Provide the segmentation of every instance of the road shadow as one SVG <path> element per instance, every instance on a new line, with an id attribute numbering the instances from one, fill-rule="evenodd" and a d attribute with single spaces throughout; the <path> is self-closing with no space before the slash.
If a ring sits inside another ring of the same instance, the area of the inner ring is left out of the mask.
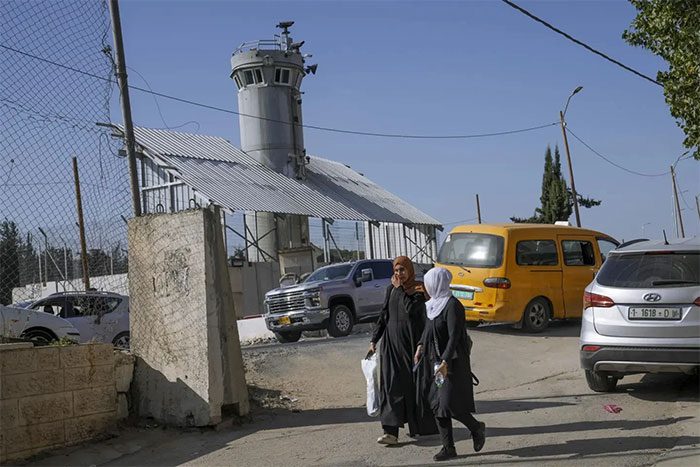
<path id="1" fill-rule="evenodd" d="M 618 383 L 617 392 L 624 393 L 641 400 L 659 402 L 700 402 L 700 378 L 696 375 L 672 374 L 646 374 L 639 382 L 624 384 L 624 379 Z"/>
<path id="2" fill-rule="evenodd" d="M 474 453 L 459 456 L 455 459 L 464 460 L 487 456 L 497 456 L 504 455 L 521 458 L 542 458 L 560 456 L 569 456 L 566 458 L 583 458 L 587 456 L 599 456 L 609 454 L 623 456 L 635 451 L 655 451 L 663 449 L 670 449 L 676 446 L 690 446 L 700 442 L 700 437 L 694 436 L 668 437 L 658 436 L 636 436 L 634 437 L 611 437 L 570 440 L 560 444 L 549 444 L 524 447 L 506 450 L 488 451 L 488 440 L 485 450 L 479 453 Z"/>
<path id="3" fill-rule="evenodd" d="M 552 321 L 547 329 L 540 333 L 530 333 L 523 329 L 515 329 L 512 324 L 483 324 L 476 328 L 468 328 L 468 333 L 478 333 L 497 334 L 513 336 L 527 336 L 556 337 L 576 337 L 580 336 L 581 323 L 581 319 L 573 319 L 569 320 L 560 320 Z"/>

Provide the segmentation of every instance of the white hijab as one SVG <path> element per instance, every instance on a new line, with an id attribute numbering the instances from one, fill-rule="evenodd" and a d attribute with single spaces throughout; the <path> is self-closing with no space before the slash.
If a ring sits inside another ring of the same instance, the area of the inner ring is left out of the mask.
<path id="1" fill-rule="evenodd" d="M 450 289 L 450 285 L 452 278 L 452 274 L 444 268 L 437 267 L 428 271 L 424 277 L 424 283 L 426 291 L 431 298 L 426 303 L 427 317 L 431 320 L 439 316 L 452 296 Z"/>

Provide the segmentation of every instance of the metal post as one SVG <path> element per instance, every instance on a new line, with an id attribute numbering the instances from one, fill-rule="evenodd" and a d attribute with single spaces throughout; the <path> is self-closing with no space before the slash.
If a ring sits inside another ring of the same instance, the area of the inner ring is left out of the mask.
<path id="1" fill-rule="evenodd" d="M 566 125 L 563 112 L 560 111 L 560 122 L 563 134 L 564 143 L 566 152 L 572 193 L 574 205 L 574 209 L 576 218 L 577 227 L 581 227 L 581 222 L 580 218 L 577 194 L 575 186 L 574 176 L 570 153 L 567 136 L 566 129 Z"/>
<path id="2" fill-rule="evenodd" d="M 700 219 L 700 203 L 699 196 L 695 196 L 696 204 L 697 211 L 699 219 Z"/>
<path id="3" fill-rule="evenodd" d="M 372 232 L 373 227 L 372 223 L 368 221 L 367 224 L 368 231 L 369 251 L 369 258 L 366 259 L 374 259 L 374 253 L 373 234 L 373 230 Z"/>
<path id="4" fill-rule="evenodd" d="M 684 228 L 682 216 L 679 202 L 679 198 L 677 189 L 674 166 L 671 166 L 671 172 L 673 185 L 675 204 L 677 212 L 677 216 L 680 227 L 680 234 L 681 238 L 685 238 Z"/>
<path id="5" fill-rule="evenodd" d="M 90 288 L 90 282 L 88 266 L 87 250 L 82 203 L 77 158 L 73 156 L 72 160 L 76 194 L 76 201 L 78 217 L 78 224 L 80 236 L 81 255 L 83 274 L 83 281 L 86 290 Z"/>
<path id="6" fill-rule="evenodd" d="M 360 256 L 360 243 L 359 228 L 359 224 L 357 221 L 355 224 L 355 231 L 357 247 L 357 259 L 358 261 L 361 259 Z"/>
<path id="7" fill-rule="evenodd" d="M 44 262 L 44 283 L 45 285 L 48 281 L 49 277 L 48 271 L 48 248 L 49 248 L 47 235 L 41 228 L 37 228 L 45 239 Z"/>
<path id="8" fill-rule="evenodd" d="M 476 194 L 476 201 L 477 213 L 478 223 L 480 224 L 482 223 L 480 205 L 479 194 Z"/>
<path id="9" fill-rule="evenodd" d="M 116 54 L 115 61 L 115 71 L 120 91 L 120 98 L 124 124 L 124 131 L 130 178 L 130 183 L 132 198 L 132 205 L 135 217 L 141 216 L 141 211 L 136 160 L 135 142 L 128 87 L 128 82 L 124 50 L 122 38 L 122 34 L 118 0 L 109 0 L 110 9 L 114 42 Z"/>
<path id="10" fill-rule="evenodd" d="M 39 283 L 41 284 L 45 284 L 45 282 L 42 277 L 42 268 L 41 255 L 41 251 L 39 247 L 38 250 L 38 257 L 37 255 L 39 270 Z"/>

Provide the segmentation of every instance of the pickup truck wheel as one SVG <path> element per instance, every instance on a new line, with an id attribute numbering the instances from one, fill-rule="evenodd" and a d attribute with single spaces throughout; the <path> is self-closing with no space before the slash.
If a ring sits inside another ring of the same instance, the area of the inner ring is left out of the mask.
<path id="1" fill-rule="evenodd" d="M 24 331 L 21 335 L 21 337 L 30 341 L 40 344 L 48 344 L 53 341 L 57 340 L 57 337 L 51 332 L 47 330 L 43 329 L 31 329 Z"/>
<path id="2" fill-rule="evenodd" d="M 538 297 L 529 302 L 525 309 L 522 320 L 523 327 L 527 332 L 538 333 L 543 331 L 548 327 L 551 314 L 550 304 L 543 297 Z"/>
<path id="3" fill-rule="evenodd" d="M 274 332 L 276 339 L 281 343 L 291 343 L 299 341 L 301 335 L 301 331 L 290 331 L 286 332 Z"/>
<path id="4" fill-rule="evenodd" d="M 590 389 L 596 392 L 613 392 L 617 386 L 618 378 L 613 376 L 609 376 L 603 373 L 591 370 L 585 370 L 585 375 L 587 383 Z"/>
<path id="5" fill-rule="evenodd" d="M 349 335 L 352 330 L 354 323 L 354 318 L 351 310 L 346 305 L 338 304 L 333 307 L 330 314 L 328 329 L 328 333 L 333 337 L 341 337 Z"/>

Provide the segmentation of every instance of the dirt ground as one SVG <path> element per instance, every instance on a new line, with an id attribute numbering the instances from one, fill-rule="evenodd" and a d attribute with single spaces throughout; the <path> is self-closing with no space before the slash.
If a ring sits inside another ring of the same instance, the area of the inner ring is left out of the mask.
<path id="1" fill-rule="evenodd" d="M 482 382 L 476 389 L 478 418 L 487 424 L 487 443 L 482 453 L 474 454 L 467 429 L 455 424 L 456 445 L 459 457 L 446 465 L 482 464 L 487 465 L 601 465 L 624 466 L 661 465 L 700 465 L 700 396 L 697 378 L 678 376 L 636 376 L 623 379 L 616 394 L 596 394 L 588 389 L 578 362 L 578 323 L 558 323 L 542 335 L 528 335 L 505 326 L 491 326 L 470 331 L 474 342 L 473 369 Z M 222 430 L 179 430 L 157 427 L 124 429 L 118 438 L 62 451 L 34 463 L 38 465 L 200 465 L 280 466 L 335 465 L 361 466 L 428 465 L 439 448 L 439 439 L 435 436 L 412 440 L 401 431 L 399 447 L 383 447 L 374 442 L 382 431 L 377 419 L 368 417 L 365 408 L 365 383 L 359 366 L 370 340 L 366 331 L 343 339 L 313 338 L 287 345 L 269 344 L 244 348 L 244 356 L 254 409 L 249 423 Z M 623 411 L 614 415 L 603 410 L 605 404 L 617 404 Z"/>

